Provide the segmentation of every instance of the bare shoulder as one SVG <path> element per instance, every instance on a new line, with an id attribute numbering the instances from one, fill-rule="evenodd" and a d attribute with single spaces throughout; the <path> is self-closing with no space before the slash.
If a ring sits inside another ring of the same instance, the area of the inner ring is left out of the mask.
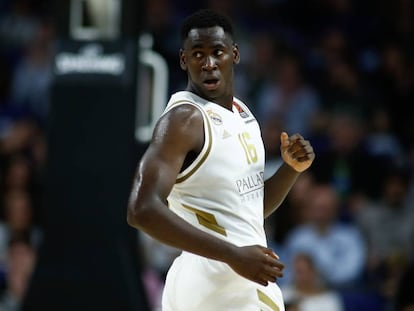
<path id="1" fill-rule="evenodd" d="M 182 125 L 187 126 L 196 125 L 197 123 L 201 124 L 203 123 L 203 119 L 201 111 L 194 106 L 189 104 L 182 104 L 176 106 L 172 108 L 161 117 L 158 124 L 165 125 L 174 126 L 178 126 Z"/>
<path id="2" fill-rule="evenodd" d="M 155 128 L 152 140 L 152 144 L 174 144 L 175 148 L 181 146 L 190 150 L 201 150 L 204 139 L 204 129 L 202 112 L 194 106 L 189 104 L 182 104 L 172 108 L 160 118 Z"/>

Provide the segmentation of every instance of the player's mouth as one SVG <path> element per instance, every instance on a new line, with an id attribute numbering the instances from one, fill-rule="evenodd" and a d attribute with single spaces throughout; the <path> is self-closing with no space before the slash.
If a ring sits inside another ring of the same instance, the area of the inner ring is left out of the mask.
<path id="1" fill-rule="evenodd" d="M 211 78 L 213 79 L 207 79 L 203 81 L 203 85 L 206 89 L 210 91 L 215 90 L 219 87 L 220 81 L 221 80 L 217 79 Z"/>

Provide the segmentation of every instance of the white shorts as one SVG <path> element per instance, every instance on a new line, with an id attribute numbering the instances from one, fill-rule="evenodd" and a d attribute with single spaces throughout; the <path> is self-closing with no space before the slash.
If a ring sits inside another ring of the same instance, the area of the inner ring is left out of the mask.
<path id="1" fill-rule="evenodd" d="M 281 290 L 276 283 L 270 283 L 266 287 L 246 279 L 235 273 L 227 264 L 188 253 L 184 252 L 176 258 L 168 272 L 162 299 L 162 311 L 264 311 L 285 311 Z"/>

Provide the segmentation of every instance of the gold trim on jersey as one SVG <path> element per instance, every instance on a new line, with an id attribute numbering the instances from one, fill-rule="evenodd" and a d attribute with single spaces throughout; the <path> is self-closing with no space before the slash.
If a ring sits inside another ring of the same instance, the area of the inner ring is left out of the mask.
<path id="1" fill-rule="evenodd" d="M 257 292 L 259 300 L 271 308 L 271 310 L 275 311 L 279 311 L 280 310 L 278 306 L 271 298 L 261 291 L 262 290 L 257 289 Z"/>
<path id="2" fill-rule="evenodd" d="M 219 225 L 214 215 L 210 213 L 182 204 L 183 207 L 188 210 L 195 213 L 195 214 L 200 225 L 201 225 L 222 235 L 227 236 L 227 234 L 225 228 Z"/>
<path id="3" fill-rule="evenodd" d="M 206 121 L 204 124 L 207 124 L 207 133 L 208 145 L 206 150 L 204 151 L 202 150 L 200 154 L 197 158 L 198 159 L 199 159 L 196 164 L 190 171 L 176 179 L 176 183 L 180 183 L 186 180 L 187 179 L 196 172 L 199 167 L 204 163 L 211 150 L 212 144 L 212 131 L 210 123 L 209 118 L 204 110 L 196 104 L 195 103 L 188 100 L 180 100 L 171 104 L 168 108 L 169 110 L 173 108 L 173 107 L 183 103 L 187 103 L 191 105 L 196 107 L 202 113 L 203 117 Z"/>

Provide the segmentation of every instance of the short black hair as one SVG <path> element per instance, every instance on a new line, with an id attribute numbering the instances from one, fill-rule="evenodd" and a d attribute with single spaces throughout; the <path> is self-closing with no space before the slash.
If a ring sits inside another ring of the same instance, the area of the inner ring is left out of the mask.
<path id="1" fill-rule="evenodd" d="M 217 12 L 210 9 L 201 9 L 192 14 L 185 19 L 182 24 L 181 29 L 181 37 L 183 41 L 186 39 L 190 30 L 197 28 L 207 28 L 211 27 L 218 26 L 222 27 L 225 32 L 229 34 L 233 37 L 234 33 L 234 28 L 232 23 L 229 17 L 223 14 Z"/>

